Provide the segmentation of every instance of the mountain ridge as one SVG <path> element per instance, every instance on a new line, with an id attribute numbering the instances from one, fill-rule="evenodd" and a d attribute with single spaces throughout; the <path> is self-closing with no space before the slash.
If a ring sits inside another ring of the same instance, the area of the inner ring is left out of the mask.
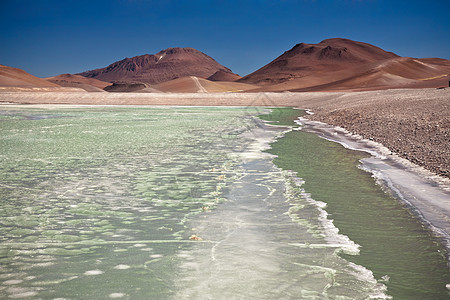
<path id="1" fill-rule="evenodd" d="M 336 71 L 384 59 L 397 57 L 399 56 L 391 52 L 387 52 L 380 48 L 366 43 L 353 41 L 348 39 L 338 38 L 324 40 L 317 44 L 299 43 L 270 62 L 261 68 L 238 80 L 241 82 L 253 84 L 275 84 L 295 78 L 300 78 L 312 72 L 325 72 Z"/>
<path id="2" fill-rule="evenodd" d="M 13 86 L 31 88 L 63 86 L 62 87 L 83 89 L 89 92 L 99 91 L 134 92 L 192 92 L 204 91 L 211 92 L 275 92 L 290 91 L 294 92 L 313 91 L 354 91 L 399 88 L 435 88 L 448 86 L 448 80 L 450 72 L 450 60 L 438 58 L 419 58 L 403 57 L 370 44 L 342 38 L 330 38 L 315 44 L 299 43 L 256 71 L 243 77 L 236 74 L 207 55 L 193 48 L 168 48 L 155 54 L 147 54 L 121 59 L 105 67 L 76 74 L 64 74 L 44 79 L 37 78 L 22 70 L 4 66 L 0 73 L 0 86 L 9 87 Z M 198 87 L 199 83 L 203 88 Z"/>
<path id="3" fill-rule="evenodd" d="M 104 81 L 111 82 L 145 83 L 153 85 L 178 78 L 188 76 L 196 76 L 202 78 L 207 78 L 219 71 L 227 73 L 233 74 L 231 70 L 220 64 L 212 58 L 202 52 L 190 47 L 184 48 L 175 47 L 162 50 L 156 54 L 146 54 L 123 59 L 115 62 L 103 68 L 83 72 L 77 74 L 85 77 L 94 78 Z"/>

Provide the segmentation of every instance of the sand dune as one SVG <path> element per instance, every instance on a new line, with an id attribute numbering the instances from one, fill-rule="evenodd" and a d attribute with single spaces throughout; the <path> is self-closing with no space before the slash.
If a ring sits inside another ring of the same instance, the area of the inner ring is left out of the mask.
<path id="1" fill-rule="evenodd" d="M 182 93 L 194 93 L 205 92 L 209 93 L 232 92 L 236 92 L 250 90 L 257 88 L 257 86 L 253 85 L 235 82 L 214 81 L 214 82 L 203 78 L 199 78 L 194 76 L 185 77 L 176 79 L 153 86 L 158 90 L 163 92 Z"/>
<path id="2" fill-rule="evenodd" d="M 85 92 L 85 90 L 80 88 L 74 87 L 61 87 L 60 85 L 53 83 L 41 78 L 36 77 L 20 69 L 6 66 L 0 64 L 0 92 Z"/>
<path id="3" fill-rule="evenodd" d="M 223 71 L 225 70 L 220 70 L 218 71 L 209 77 L 207 79 L 211 81 L 222 81 L 231 82 L 236 81 L 242 78 L 242 77 L 238 75 L 231 72 Z"/>
<path id="4" fill-rule="evenodd" d="M 0 87 L 17 87 L 28 88 L 51 87 L 59 87 L 59 85 L 52 83 L 48 81 L 34 76 L 20 69 L 16 68 L 8 67 L 9 66 L 0 65 Z"/>

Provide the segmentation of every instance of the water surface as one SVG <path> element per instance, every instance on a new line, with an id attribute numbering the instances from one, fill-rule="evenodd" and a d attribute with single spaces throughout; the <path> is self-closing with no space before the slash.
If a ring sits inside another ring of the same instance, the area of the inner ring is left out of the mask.
<path id="1" fill-rule="evenodd" d="M 245 108 L 71 107 L 63 106 L 2 106 L 0 113 L 0 298 L 129 299 L 274 299 L 352 299 L 385 298 L 388 294 L 403 299 L 437 299 L 447 296 L 441 285 L 449 281 L 438 241 L 394 199 L 386 195 L 369 175 L 356 167 L 362 155 L 303 132 L 291 132 L 272 145 L 278 159 L 262 151 L 282 131 L 264 126 L 255 116 L 261 110 Z M 271 118 L 284 121 L 277 124 L 288 124 L 298 112 L 276 110 Z"/>
<path id="2" fill-rule="evenodd" d="M 301 131 L 290 132 L 273 144 L 269 152 L 278 155 L 273 162 L 278 166 L 287 170 L 292 170 L 304 181 L 302 187 L 315 200 L 326 203 L 326 210 L 329 214 L 328 218 L 333 220 L 340 233 L 344 234 L 360 246 L 360 255 L 348 256 L 344 252 L 341 256 L 371 270 L 378 281 L 386 283 L 387 293 L 397 299 L 447 299 L 450 293 L 445 287 L 450 281 L 450 275 L 445 256 L 445 250 L 440 239 L 398 199 L 383 190 L 369 173 L 359 168 L 361 159 L 370 156 L 366 153 L 347 149 L 340 144 L 325 140 L 312 133 Z"/>

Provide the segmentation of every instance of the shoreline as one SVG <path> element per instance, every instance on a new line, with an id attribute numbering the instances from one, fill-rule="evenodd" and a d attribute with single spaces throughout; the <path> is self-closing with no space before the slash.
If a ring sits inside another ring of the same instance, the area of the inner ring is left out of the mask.
<path id="1" fill-rule="evenodd" d="M 450 180 L 436 175 L 429 171 L 393 153 L 382 144 L 365 139 L 342 128 L 317 121 L 313 121 L 302 117 L 296 122 L 302 126 L 300 130 L 313 133 L 327 140 L 338 143 L 349 149 L 369 153 L 371 157 L 360 160 L 362 169 L 372 174 L 378 184 L 386 191 L 407 207 L 410 212 L 416 217 L 437 236 L 441 239 L 446 250 L 447 265 L 450 266 Z"/>
<path id="2" fill-rule="evenodd" d="M 246 257 L 253 258 L 238 261 L 239 270 L 232 270 L 233 274 L 244 276 L 241 270 L 245 269 L 252 273 L 252 279 L 258 278 L 257 283 L 265 278 L 259 278 L 260 274 L 269 272 L 271 278 L 276 278 L 274 287 L 271 280 L 260 287 L 249 281 L 255 287 L 238 293 L 246 295 L 247 291 L 264 290 L 274 291 L 288 273 L 282 266 L 287 265 L 296 266 L 289 272 L 296 272 L 294 276 L 300 284 L 290 284 L 295 289 L 305 285 L 310 281 L 319 284 L 324 280 L 323 289 L 329 290 L 332 296 L 334 287 L 346 283 L 341 277 L 346 272 L 352 276 L 353 284 L 359 284 L 359 293 L 367 293 L 367 298 L 388 299 L 385 284 L 377 280 L 370 269 L 340 257 L 337 253 L 341 252 L 355 255 L 359 252 L 358 245 L 340 232 L 331 219 L 327 219 L 328 214 L 320 202 L 308 197 L 305 193 L 296 200 L 291 199 L 298 197 L 296 189 L 302 189 L 302 184 L 293 172 L 283 170 L 272 161 L 276 156 L 266 151 L 286 133 L 292 131 L 289 126 L 268 124 L 265 120 L 256 119 L 256 126 L 241 136 L 249 141 L 241 152 L 235 154 L 241 161 L 239 166 L 243 171 L 242 176 L 228 186 L 227 200 L 218 208 L 201 218 L 190 221 L 189 226 L 196 229 L 194 233 L 211 242 L 209 247 L 202 245 L 194 249 L 193 253 L 183 252 L 183 256 L 187 256 L 199 266 L 188 271 L 184 270 L 190 284 L 183 283 L 177 298 L 190 298 L 203 294 L 216 299 L 218 290 L 221 295 L 232 296 L 227 285 L 231 280 L 221 277 L 227 272 L 213 272 L 217 269 L 226 271 L 236 259 L 243 259 L 238 255 L 243 249 Z M 307 222 L 301 223 L 302 217 L 296 215 L 299 205 L 312 207 L 318 218 L 313 220 L 321 225 L 323 237 L 321 241 L 313 239 L 306 234 L 299 234 L 298 228 L 305 226 L 313 231 Z M 311 251 L 327 254 L 327 260 L 317 265 L 304 263 Z M 318 278 L 302 276 L 306 272 L 311 272 L 311 268 L 329 275 Z M 253 191 L 259 186 L 269 192 L 260 194 Z M 301 295 L 301 288 L 297 291 L 293 290 L 292 294 Z M 248 297 L 258 298 L 258 293 L 254 294 L 249 293 Z M 259 185 L 263 177 L 267 182 L 263 185 Z M 296 257 L 301 257 L 301 263 L 296 262 Z M 273 181 L 267 180 L 267 177 L 277 178 Z M 297 255 L 291 255 L 289 251 L 294 251 Z M 203 289 L 207 285 L 215 288 Z M 290 229 L 289 234 L 282 231 Z M 303 254 L 297 254 L 300 248 Z M 295 243 L 290 238 L 296 238 Z"/>

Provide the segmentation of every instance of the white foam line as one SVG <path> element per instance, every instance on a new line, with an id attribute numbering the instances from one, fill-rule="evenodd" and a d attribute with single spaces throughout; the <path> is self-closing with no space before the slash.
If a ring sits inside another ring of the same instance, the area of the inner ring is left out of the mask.
<path id="1" fill-rule="evenodd" d="M 294 171 L 288 171 L 287 173 L 295 185 L 300 189 L 302 198 L 317 207 L 320 215 L 319 220 L 323 227 L 325 234 L 325 238 L 326 244 L 291 243 L 288 244 L 293 247 L 319 249 L 322 248 L 336 248 L 337 251 L 342 251 L 347 254 L 354 255 L 359 255 L 359 246 L 347 236 L 339 233 L 339 229 L 334 225 L 333 220 L 328 219 L 328 213 L 325 209 L 326 203 L 314 200 L 301 186 L 306 182 L 300 178 L 296 177 Z M 350 272 L 354 277 L 359 279 L 359 280 L 373 284 L 373 293 L 369 295 L 369 299 L 391 299 L 392 297 L 386 294 L 387 287 L 382 283 L 377 281 L 374 276 L 372 271 L 361 265 L 358 265 L 345 260 L 353 271 Z M 334 271 L 331 269 L 323 268 L 324 271 Z"/>
<path id="2" fill-rule="evenodd" d="M 334 225 L 333 220 L 329 219 L 328 216 L 329 215 L 325 208 L 327 204 L 324 202 L 313 199 L 302 187 L 305 182 L 301 179 L 295 176 L 295 172 L 287 172 L 289 177 L 290 177 L 295 185 L 300 189 L 301 193 L 300 192 L 301 197 L 309 203 L 313 205 L 318 209 L 319 213 L 319 220 L 324 230 L 325 234 L 325 239 L 330 246 L 331 247 L 335 247 L 339 244 L 339 249 L 345 252 L 346 254 L 355 255 L 359 254 L 359 245 L 354 242 L 347 236 L 339 233 L 339 229 Z"/>
<path id="3" fill-rule="evenodd" d="M 347 149 L 366 152 L 378 158 L 385 159 L 387 154 L 391 154 L 391 151 L 387 148 L 380 144 L 372 141 L 362 139 L 360 136 L 351 133 L 345 129 L 341 127 L 337 126 L 331 126 L 325 123 L 317 121 L 311 121 L 304 118 L 300 117 L 295 122 L 301 126 L 310 125 L 317 127 L 321 127 L 320 129 L 327 130 L 325 129 L 336 131 L 332 134 L 336 135 L 335 137 L 318 134 L 318 136 L 326 140 L 338 143 Z M 379 149 L 371 149 L 363 148 L 356 146 L 352 146 L 349 141 L 347 142 L 339 138 L 340 134 L 348 137 L 352 137 L 359 142 L 364 142 L 367 144 L 373 144 L 369 146 L 373 146 Z M 330 134 L 330 132 L 326 132 Z"/>
<path id="4" fill-rule="evenodd" d="M 450 222 L 450 199 L 449 195 L 450 187 L 450 180 L 439 176 L 407 160 L 400 157 L 381 144 L 364 139 L 360 136 L 352 134 L 343 128 L 331 126 L 325 123 L 299 118 L 298 124 L 305 126 L 306 131 L 310 131 L 327 140 L 339 143 L 346 148 L 353 150 L 366 152 L 372 155 L 372 158 L 365 158 L 360 161 L 362 165 L 360 168 L 372 174 L 378 184 L 382 187 L 386 188 L 401 202 L 407 205 L 412 213 L 418 217 L 437 236 L 442 238 L 445 247 L 447 251 L 447 259 L 450 268 Z"/>

